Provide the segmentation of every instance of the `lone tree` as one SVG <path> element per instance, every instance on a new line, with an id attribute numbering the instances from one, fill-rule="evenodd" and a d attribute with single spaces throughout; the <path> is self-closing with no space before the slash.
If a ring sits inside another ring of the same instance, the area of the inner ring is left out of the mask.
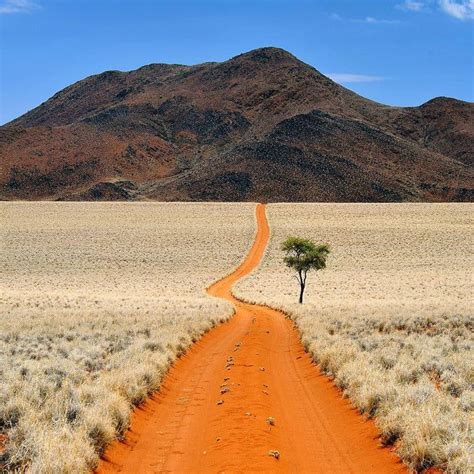
<path id="1" fill-rule="evenodd" d="M 284 261 L 288 267 L 297 271 L 297 278 L 300 285 L 300 290 L 299 303 L 303 303 L 303 297 L 306 284 L 307 274 L 311 269 L 320 270 L 326 268 L 326 260 L 330 250 L 328 244 L 323 244 L 317 245 L 310 240 L 297 237 L 289 237 L 282 243 L 282 249 L 286 254 Z"/>

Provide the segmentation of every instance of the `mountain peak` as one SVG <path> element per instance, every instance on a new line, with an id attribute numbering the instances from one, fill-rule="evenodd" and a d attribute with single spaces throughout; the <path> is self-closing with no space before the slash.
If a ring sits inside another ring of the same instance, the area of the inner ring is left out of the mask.
<path id="1" fill-rule="evenodd" d="M 460 100 L 455 98 L 443 96 L 439 96 L 429 100 L 421 105 L 421 107 L 436 106 L 470 106 L 473 104 L 468 102 Z"/>
<path id="2" fill-rule="evenodd" d="M 243 53 L 232 58 L 231 61 L 239 59 L 245 59 L 261 63 L 271 62 L 290 61 L 299 61 L 296 57 L 287 51 L 283 49 L 275 47 L 261 47 L 263 48 L 258 48 L 245 53 Z"/>

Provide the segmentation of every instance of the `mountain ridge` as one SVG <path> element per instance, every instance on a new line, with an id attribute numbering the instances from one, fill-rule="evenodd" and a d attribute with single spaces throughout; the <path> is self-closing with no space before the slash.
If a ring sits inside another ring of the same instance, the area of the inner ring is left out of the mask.
<path id="1" fill-rule="evenodd" d="M 182 65 L 150 64 L 131 71 L 108 71 L 85 78 L 65 88 L 37 107 L 0 128 L 0 196 L 4 199 L 110 199 L 308 201 L 426 201 L 473 200 L 472 167 L 474 136 L 474 104 L 444 97 L 434 98 L 417 107 L 392 107 L 366 99 L 336 83 L 283 49 L 267 47 L 241 54 L 223 62 L 212 62 L 190 66 Z"/>

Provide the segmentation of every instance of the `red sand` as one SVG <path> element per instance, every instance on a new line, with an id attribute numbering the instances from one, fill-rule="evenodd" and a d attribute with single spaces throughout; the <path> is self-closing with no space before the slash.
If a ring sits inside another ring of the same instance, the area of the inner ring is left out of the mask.
<path id="1" fill-rule="evenodd" d="M 294 326 L 282 313 L 263 307 L 240 302 L 231 295 L 232 284 L 257 266 L 267 245 L 269 234 L 264 205 L 257 205 L 258 232 L 253 246 L 244 262 L 235 272 L 210 287 L 208 293 L 233 301 L 237 312 L 232 319 L 209 332 L 175 363 L 164 380 L 160 390 L 135 411 L 125 441 L 111 443 L 100 463 L 98 472 L 134 472 L 221 473 L 254 472 L 336 473 L 407 473 L 406 468 L 390 450 L 380 447 L 376 428 L 372 422 L 364 419 L 317 368 L 303 349 Z M 279 452 L 279 460 L 269 455 L 271 450 Z M 268 416 L 274 418 L 274 426 L 267 422 Z"/>

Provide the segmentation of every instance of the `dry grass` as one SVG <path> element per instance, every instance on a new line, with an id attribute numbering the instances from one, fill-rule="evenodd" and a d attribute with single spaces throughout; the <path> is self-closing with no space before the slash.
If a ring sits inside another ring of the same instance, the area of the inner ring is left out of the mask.
<path id="1" fill-rule="evenodd" d="M 416 471 L 433 465 L 454 473 L 474 472 L 470 449 L 473 442 L 472 412 L 474 408 L 474 385 L 472 286 L 473 205 L 467 204 L 292 204 L 269 205 L 267 212 L 272 230 L 271 242 L 261 269 L 238 284 L 234 293 L 248 300 L 265 303 L 282 309 L 292 316 L 301 332 L 304 345 L 325 372 L 334 377 L 335 382 L 363 413 L 375 417 L 385 443 L 394 443 L 403 460 Z M 309 276 L 305 305 L 297 305 L 298 285 L 291 272 L 282 262 L 281 243 L 289 234 L 311 238 L 319 243 L 328 242 L 332 247 L 327 269 Z"/>
<path id="2" fill-rule="evenodd" d="M 24 470 L 27 465 L 31 472 L 88 472 L 96 463 L 100 452 L 108 442 L 124 433 L 128 425 L 131 409 L 159 386 L 161 378 L 173 360 L 204 332 L 233 313 L 231 304 L 206 296 L 204 289 L 217 278 L 226 274 L 243 258 L 254 237 L 254 204 L 204 204 L 109 203 L 1 203 L 1 247 L 0 266 L 2 270 L 0 292 L 0 431 L 8 434 L 6 449 L 2 456 L 4 468 Z"/>

